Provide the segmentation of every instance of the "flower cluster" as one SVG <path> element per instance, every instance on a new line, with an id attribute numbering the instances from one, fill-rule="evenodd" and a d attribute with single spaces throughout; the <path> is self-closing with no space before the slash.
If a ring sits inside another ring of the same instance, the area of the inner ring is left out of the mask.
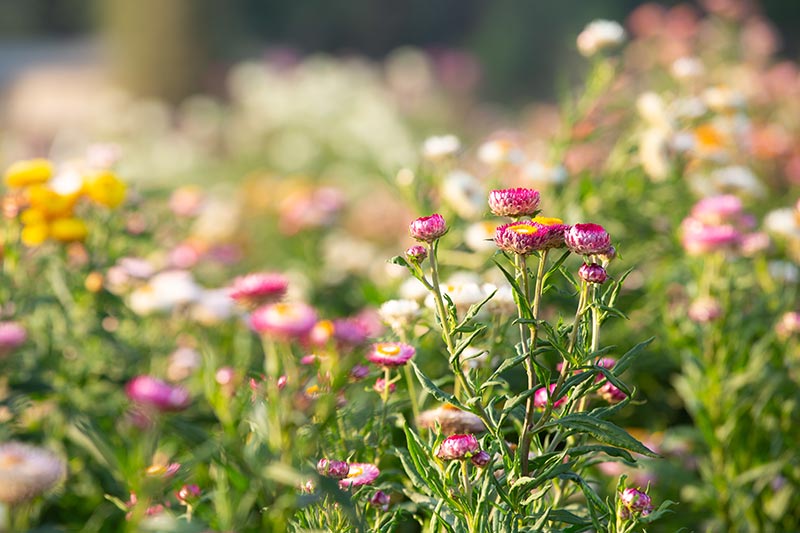
<path id="1" fill-rule="evenodd" d="M 9 197 L 13 199 L 22 224 L 21 241 L 28 246 L 37 246 L 50 239 L 60 242 L 82 241 L 89 234 L 86 224 L 75 212 L 82 198 L 95 204 L 114 209 L 124 201 L 126 194 L 126 186 L 110 169 L 93 167 L 89 165 L 77 166 L 65 165 L 58 169 L 45 158 L 19 161 L 11 165 L 5 173 L 5 184 L 9 189 Z"/>

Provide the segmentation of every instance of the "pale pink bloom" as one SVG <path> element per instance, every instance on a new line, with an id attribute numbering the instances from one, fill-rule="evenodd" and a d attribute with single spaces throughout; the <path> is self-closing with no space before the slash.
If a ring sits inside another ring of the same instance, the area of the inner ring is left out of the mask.
<path id="1" fill-rule="evenodd" d="M 584 255 L 603 254 L 611 245 L 610 236 L 602 226 L 592 223 L 587 223 L 583 224 L 576 224 L 568 229 L 565 233 L 565 242 L 567 247 L 573 252 L 580 255 Z"/>
<path id="2" fill-rule="evenodd" d="M 731 223 L 736 223 L 743 213 L 742 201 L 734 195 L 729 194 L 723 195 L 708 197 L 697 202 L 692 209 L 691 217 L 707 225 L 721 225 Z"/>
<path id="3" fill-rule="evenodd" d="M 253 312 L 250 317 L 250 323 L 253 329 L 259 333 L 269 336 L 287 339 L 300 339 L 309 333 L 317 322 L 317 315 L 315 309 L 304 303 L 295 302 L 291 303 L 275 303 L 260 307 Z"/>
<path id="4" fill-rule="evenodd" d="M 409 233 L 415 240 L 430 243 L 442 237 L 447 231 L 447 225 L 441 214 L 434 214 L 433 215 L 418 218 L 411 223 L 409 227 Z"/>
<path id="5" fill-rule="evenodd" d="M 346 478 L 340 480 L 339 484 L 341 488 L 355 487 L 372 483 L 380 474 L 380 470 L 373 464 L 357 463 L 351 463 L 349 466 L 349 471 Z"/>
<path id="6" fill-rule="evenodd" d="M 721 316 L 722 312 L 721 306 L 717 299 L 710 297 L 699 297 L 692 302 L 689 307 L 687 313 L 688 317 L 693 321 L 697 323 L 704 324 L 712 322 Z"/>
<path id="7" fill-rule="evenodd" d="M 730 250 L 737 246 L 740 240 L 741 236 L 740 232 L 734 227 L 730 225 L 710 226 L 704 224 L 698 220 L 691 218 L 686 218 L 682 224 L 682 245 L 689 255 L 701 255 L 719 251 Z"/>
<path id="8" fill-rule="evenodd" d="M 188 405 L 190 400 L 189 393 L 185 388 L 178 386 L 172 386 L 161 380 L 147 375 L 141 375 L 132 379 L 127 385 L 125 390 L 128 397 L 133 401 L 144 406 L 152 407 L 160 411 L 179 411 L 185 409 Z"/>
<path id="9" fill-rule="evenodd" d="M 6 356 L 24 343 L 27 338 L 27 333 L 24 327 L 20 324 L 16 322 L 0 322 L 0 357 Z"/>
<path id="10" fill-rule="evenodd" d="M 379 343 L 373 344 L 366 357 L 371 362 L 377 365 L 387 367 L 397 367 L 405 365 L 416 353 L 415 348 L 407 344 L 398 342 L 390 342 L 388 343 Z"/>
<path id="11" fill-rule="evenodd" d="M 497 216 L 504 216 L 516 218 L 524 216 L 533 216 L 537 212 L 540 200 L 540 196 L 539 192 L 533 189 L 525 188 L 511 188 L 513 189 L 492 190 L 489 195 L 488 202 L 491 212 Z"/>
<path id="12" fill-rule="evenodd" d="M 448 437 L 441 443 L 436 453 L 437 458 L 447 461 L 452 460 L 461 460 L 468 459 L 481 451 L 479 442 L 475 436 L 471 434 L 456 434 Z"/>
<path id="13" fill-rule="evenodd" d="M 405 250 L 405 256 L 409 263 L 415 264 L 419 264 L 423 262 L 427 257 L 428 253 L 424 247 L 420 245 L 414 245 Z"/>
<path id="14" fill-rule="evenodd" d="M 488 452 L 482 450 L 477 453 L 470 458 L 470 460 L 476 467 L 483 468 L 487 466 L 491 460 L 491 457 Z"/>
<path id="15" fill-rule="evenodd" d="M 236 301 L 243 303 L 249 306 L 261 305 L 278 301 L 286 294 L 288 288 L 289 282 L 288 278 L 282 274 L 270 272 L 256 272 L 235 279 L 230 290 L 230 297 Z"/>
<path id="16" fill-rule="evenodd" d="M 12 442 L 0 443 L 0 502 L 12 506 L 31 499 L 50 489 L 64 477 L 66 469 L 65 464 L 57 455 L 47 449 L 19 442 Z"/>

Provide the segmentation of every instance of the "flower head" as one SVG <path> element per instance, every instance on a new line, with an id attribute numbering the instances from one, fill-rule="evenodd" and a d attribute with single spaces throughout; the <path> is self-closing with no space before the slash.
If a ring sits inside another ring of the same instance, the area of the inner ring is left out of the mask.
<path id="1" fill-rule="evenodd" d="M 577 41 L 577 46 L 580 53 L 586 57 L 590 57 L 601 51 L 621 44 L 625 38 L 625 32 L 621 25 L 615 21 L 603 20 L 599 19 L 591 22 L 578 36 Z"/>
<path id="2" fill-rule="evenodd" d="M 580 255 L 587 255 L 600 254 L 606 251 L 611 245 L 610 236 L 603 227 L 597 224 L 589 223 L 584 224 L 576 224 L 568 229 L 565 233 L 565 242 L 567 247 L 573 252 Z"/>
<path id="3" fill-rule="evenodd" d="M 250 315 L 250 324 L 254 330 L 264 335 L 288 339 L 300 339 L 310 332 L 317 322 L 317 315 L 314 309 L 305 303 L 295 302 L 285 302 L 269 304 L 258 308 Z"/>
<path id="4" fill-rule="evenodd" d="M 0 444 L 0 502 L 9 505 L 14 505 L 31 499 L 48 490 L 61 480 L 65 473 L 65 463 L 54 453 L 44 448 L 13 441 Z"/>
<path id="5" fill-rule="evenodd" d="M 494 190 L 489 194 L 488 202 L 491 212 L 497 216 L 504 216 L 516 218 L 524 216 L 532 216 L 537 212 L 540 200 L 540 196 L 539 192 L 533 189 L 525 188 L 514 188 L 510 189 Z"/>
<path id="6" fill-rule="evenodd" d="M 416 350 L 411 346 L 407 344 L 398 342 L 391 342 L 387 343 L 377 343 L 373 344 L 367 356 L 368 360 L 377 365 L 387 367 L 397 367 L 405 365 L 415 354 Z"/>
<path id="7" fill-rule="evenodd" d="M 8 168 L 5 174 L 5 182 L 8 187 L 15 188 L 27 187 L 27 186 L 45 183 L 50 180 L 53 174 L 53 166 L 51 162 L 45 159 L 32 159 L 28 160 L 17 161 Z"/>
<path id="8" fill-rule="evenodd" d="M 430 243 L 442 237 L 447 231 L 446 223 L 441 214 L 434 214 L 433 215 L 418 218 L 411 223 L 409 227 L 409 231 L 411 236 L 418 241 Z"/>
<path id="9" fill-rule="evenodd" d="M 160 411 L 179 411 L 185 409 L 188 405 L 190 400 L 189 393 L 185 388 L 178 386 L 172 386 L 161 380 L 147 375 L 140 375 L 131 380 L 127 385 L 125 390 L 128 397 L 133 401 L 139 404 L 154 408 Z"/>
<path id="10" fill-rule="evenodd" d="M 579 268 L 578 273 L 579 277 L 584 281 L 588 283 L 601 284 L 607 280 L 607 273 L 604 267 L 594 263 L 589 264 L 584 264 Z"/>
<path id="11" fill-rule="evenodd" d="M 546 407 L 549 398 L 556 387 L 556 383 L 552 383 L 547 387 L 540 387 L 534 394 L 534 406 L 537 408 L 542 409 Z M 566 396 L 561 396 L 560 398 L 554 401 L 553 406 L 555 408 L 561 407 L 567 400 Z"/>
<path id="12" fill-rule="evenodd" d="M 387 511 L 389 507 L 391 500 L 388 494 L 378 489 L 369 501 L 370 505 L 371 505 L 383 511 Z"/>
<path id="13" fill-rule="evenodd" d="M 27 338 L 27 334 L 25 328 L 20 324 L 16 322 L 0 322 L 0 357 L 7 355 L 13 351 L 25 342 Z"/>
<path id="14" fill-rule="evenodd" d="M 720 225 L 728 223 L 736 223 L 743 214 L 743 208 L 741 199 L 734 195 L 729 194 L 723 195 L 708 197 L 697 202 L 692 209 L 691 216 L 704 224 L 711 225 Z"/>
<path id="15" fill-rule="evenodd" d="M 696 219 L 690 217 L 684 220 L 682 224 L 682 243 L 684 248 L 689 255 L 702 255 L 719 251 L 730 250 L 734 248 L 738 245 L 741 238 L 741 233 L 733 226 L 728 224 L 713 226 L 707 225 Z"/>
<path id="16" fill-rule="evenodd" d="M 495 242 L 500 249 L 520 255 L 529 255 L 536 251 L 544 249 L 548 241 L 548 233 L 542 226 L 530 221 L 522 221 L 503 225 L 496 228 L 494 238 Z"/>
<path id="17" fill-rule="evenodd" d="M 622 505 L 621 513 L 622 519 L 627 519 L 633 516 L 646 516 L 652 512 L 653 508 L 651 498 L 644 492 L 640 490 L 632 488 L 627 488 L 619 494 L 619 499 Z"/>
<path id="18" fill-rule="evenodd" d="M 357 463 L 349 463 L 349 470 L 346 478 L 340 480 L 339 484 L 341 488 L 345 488 L 364 485 L 372 483 L 377 478 L 381 471 L 373 464 Z"/>
<path id="19" fill-rule="evenodd" d="M 480 445 L 476 437 L 471 434 L 456 434 L 448 437 L 441 443 L 436 453 L 437 458 L 447 461 L 452 460 L 461 460 L 468 459 L 480 452 Z"/>
<path id="20" fill-rule="evenodd" d="M 349 473 L 349 464 L 344 461 L 330 460 L 326 458 L 321 458 L 317 464 L 317 470 L 320 475 L 337 479 L 342 479 L 348 477 Z"/>
<path id="21" fill-rule="evenodd" d="M 238 277 L 234 280 L 230 292 L 230 297 L 234 300 L 250 307 L 279 301 L 286 293 L 290 281 L 283 274 L 270 272 L 257 272 Z"/>
<path id="22" fill-rule="evenodd" d="M 185 484 L 176 493 L 176 497 L 181 504 L 186 505 L 190 504 L 201 496 L 202 492 L 198 485 L 194 484 Z"/>
<path id="23" fill-rule="evenodd" d="M 488 452 L 482 450 L 470 458 L 471 462 L 476 466 L 480 468 L 483 468 L 487 466 L 491 460 L 491 457 Z"/>
<path id="24" fill-rule="evenodd" d="M 417 420 L 417 426 L 432 429 L 439 425 L 444 435 L 452 435 L 462 433 L 478 433 L 486 430 L 485 425 L 477 415 L 459 409 L 449 404 L 445 404 L 435 409 L 424 411 L 420 414 Z"/>
<path id="25" fill-rule="evenodd" d="M 565 233 L 569 228 L 561 219 L 552 217 L 535 216 L 531 221 L 540 227 L 540 231 L 545 233 L 545 238 L 544 249 L 555 248 L 563 248 L 565 245 Z"/>

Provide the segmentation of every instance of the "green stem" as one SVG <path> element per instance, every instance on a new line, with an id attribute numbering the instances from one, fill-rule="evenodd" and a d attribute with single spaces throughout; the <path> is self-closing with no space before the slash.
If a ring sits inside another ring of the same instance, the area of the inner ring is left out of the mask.
<path id="1" fill-rule="evenodd" d="M 414 381 L 414 377 L 412 376 L 411 369 L 409 365 L 404 365 L 404 375 L 405 375 L 412 412 L 414 419 L 414 425 L 419 418 L 420 412 L 419 410 L 418 399 L 415 388 Z"/>

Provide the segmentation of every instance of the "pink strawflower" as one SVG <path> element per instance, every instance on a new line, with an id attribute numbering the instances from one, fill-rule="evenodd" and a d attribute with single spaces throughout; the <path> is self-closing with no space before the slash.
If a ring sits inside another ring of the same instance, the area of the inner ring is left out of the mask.
<path id="1" fill-rule="evenodd" d="M 539 192 L 533 189 L 525 188 L 514 188 L 510 189 L 494 190 L 489 194 L 488 202 L 491 212 L 497 216 L 505 216 L 515 218 L 526 216 L 533 216 L 537 212 L 540 201 L 540 196 Z"/>
<path id="2" fill-rule="evenodd" d="M 377 365 L 387 367 L 397 367 L 405 365 L 416 353 L 415 348 L 405 343 L 395 342 L 389 342 L 387 343 L 379 343 L 373 344 L 366 357 L 371 362 Z"/>
<path id="3" fill-rule="evenodd" d="M 586 255 L 601 254 L 607 251 L 611 245 L 610 236 L 603 227 L 597 224 L 589 223 L 583 224 L 576 224 L 568 229 L 565 233 L 565 242 L 567 247 L 573 252 L 580 255 Z"/>
<path id="4" fill-rule="evenodd" d="M 739 250 L 742 255 L 746 257 L 753 257 L 758 255 L 763 252 L 767 251 L 771 245 L 771 240 L 769 235 L 764 232 L 755 232 L 742 235 L 739 244 Z"/>
<path id="5" fill-rule="evenodd" d="M 545 233 L 544 240 L 542 249 L 561 248 L 565 247 L 565 232 L 571 227 L 563 223 L 562 219 L 551 217 L 536 216 L 531 221 L 539 227 L 539 231 Z"/>
<path id="6" fill-rule="evenodd" d="M 256 306 L 279 301 L 287 292 L 289 281 L 284 274 L 268 272 L 258 272 L 249 274 L 235 279 L 230 290 L 230 295 L 232 299 L 249 307 L 254 307 Z"/>
<path id="7" fill-rule="evenodd" d="M 185 388 L 178 386 L 172 386 L 161 380 L 147 375 L 141 375 L 132 379 L 127 385 L 125 390 L 127 395 L 130 399 L 138 404 L 149 407 L 154 408 L 159 411 L 179 411 L 185 409 L 188 405 L 190 401 L 189 393 Z"/>
<path id="8" fill-rule="evenodd" d="M 344 461 L 330 460 L 326 458 L 321 458 L 317 464 L 317 472 L 321 475 L 337 479 L 342 479 L 348 477 L 349 473 L 349 464 Z"/>
<path id="9" fill-rule="evenodd" d="M 25 342 L 27 338 L 27 334 L 25 328 L 20 324 L 16 322 L 0 322 L 0 357 L 8 355 Z"/>
<path id="10" fill-rule="evenodd" d="M 722 313 L 722 307 L 716 298 L 710 297 L 701 297 L 694 300 L 689 306 L 687 313 L 690 320 L 697 323 L 704 324 L 712 322 L 719 318 Z"/>
<path id="11" fill-rule="evenodd" d="M 529 255 L 536 251 L 545 249 L 548 242 L 548 231 L 542 226 L 530 221 L 522 221 L 503 225 L 496 228 L 494 239 L 497 246 L 501 249 L 519 255 Z"/>
<path id="12" fill-rule="evenodd" d="M 448 437 L 441 443 L 436 453 L 437 458 L 447 461 L 454 460 L 461 460 L 468 459 L 480 452 L 480 445 L 476 437 L 471 434 L 457 434 Z"/>
<path id="13" fill-rule="evenodd" d="M 386 382 L 384 378 L 378 378 L 374 384 L 373 388 L 378 394 L 383 394 L 386 386 Z M 393 394 L 396 390 L 396 384 L 390 382 L 388 392 Z"/>
<path id="14" fill-rule="evenodd" d="M 546 407 L 548 399 L 556 387 L 555 382 L 546 387 L 540 387 L 534 394 L 534 406 L 537 408 L 542 409 Z M 552 404 L 554 408 L 559 408 L 566 403 L 566 396 L 562 396 Z"/>
<path id="15" fill-rule="evenodd" d="M 640 490 L 632 488 L 626 488 L 623 492 L 619 494 L 619 498 L 622 504 L 621 515 L 622 519 L 627 519 L 633 516 L 647 516 L 652 512 L 653 508 L 650 496 Z"/>
<path id="16" fill-rule="evenodd" d="M 722 225 L 730 223 L 736 224 L 743 213 L 742 201 L 736 196 L 728 194 L 704 198 L 696 203 L 692 209 L 691 216 L 706 225 Z"/>
<path id="17" fill-rule="evenodd" d="M 341 348 L 352 348 L 362 344 L 369 338 L 369 326 L 361 319 L 356 317 L 336 319 L 333 322 L 333 336 L 337 342 L 337 345 Z"/>
<path id="18" fill-rule="evenodd" d="M 405 250 L 405 255 L 408 262 L 414 264 L 419 264 L 423 262 L 427 257 L 428 253 L 425 247 L 418 245 L 414 245 Z"/>
<path id="19" fill-rule="evenodd" d="M 691 218 L 686 218 L 682 224 L 682 244 L 689 255 L 701 255 L 721 251 L 730 250 L 737 246 L 741 238 L 740 232 L 734 227 L 730 225 L 710 226 L 704 224 L 698 220 Z"/>
<path id="20" fill-rule="evenodd" d="M 308 334 L 317 323 L 317 315 L 314 309 L 305 303 L 295 302 L 287 302 L 285 303 L 275 303 L 260 307 L 253 312 L 250 317 L 250 323 L 252 328 L 260 334 L 285 339 L 299 339 Z"/>
<path id="21" fill-rule="evenodd" d="M 374 506 L 382 511 L 387 511 L 389 507 L 390 501 L 390 497 L 384 492 L 378 489 L 369 501 L 370 505 Z"/>
<path id="22" fill-rule="evenodd" d="M 584 264 L 579 268 L 578 273 L 579 277 L 584 281 L 588 283 L 601 284 L 607 280 L 607 271 L 601 266 L 592 262 L 592 264 Z"/>
<path id="23" fill-rule="evenodd" d="M 413 221 L 409 227 L 409 233 L 415 240 L 430 243 L 442 237 L 447 231 L 446 223 L 443 217 L 439 214 L 435 214 L 425 217 L 421 217 Z"/>
<path id="24" fill-rule="evenodd" d="M 176 497 L 180 503 L 184 505 L 188 505 L 199 499 L 202 493 L 198 485 L 194 484 L 185 484 L 176 493 Z"/>
<path id="25" fill-rule="evenodd" d="M 372 483 L 378 476 L 380 474 L 380 470 L 373 464 L 358 463 L 351 463 L 349 466 L 349 471 L 346 478 L 340 480 L 339 484 L 341 488 L 345 488 L 364 485 Z"/>
<path id="26" fill-rule="evenodd" d="M 476 467 L 483 468 L 487 466 L 491 460 L 491 456 L 487 452 L 482 450 L 470 458 L 471 461 Z"/>

